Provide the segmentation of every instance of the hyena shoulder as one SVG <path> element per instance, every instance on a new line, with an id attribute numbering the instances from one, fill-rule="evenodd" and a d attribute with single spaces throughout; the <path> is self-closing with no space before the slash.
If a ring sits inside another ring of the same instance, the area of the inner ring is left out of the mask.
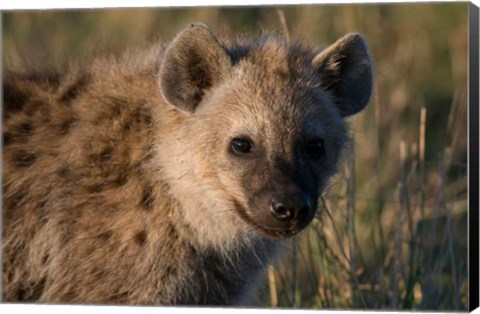
<path id="1" fill-rule="evenodd" d="M 132 268 L 138 278 L 146 275 L 148 259 L 158 259 L 167 270 L 168 262 L 165 254 L 156 255 L 149 247 L 162 238 L 164 246 L 181 249 L 174 245 L 176 231 L 164 218 L 175 202 L 168 197 L 165 186 L 160 177 L 151 174 L 159 169 L 152 161 L 155 151 L 156 119 L 162 103 L 155 81 L 155 62 L 151 56 L 144 54 L 135 60 L 128 56 L 120 60 L 112 58 L 102 59 L 85 68 L 74 67 L 66 73 L 33 73 L 25 72 L 7 73 L 4 78 L 3 165 L 3 288 L 5 300 L 67 302 L 124 303 L 129 300 L 134 303 L 151 302 L 123 287 L 121 269 Z M 174 299 L 165 293 L 165 300 Z M 142 57 L 150 58 L 151 65 Z"/>

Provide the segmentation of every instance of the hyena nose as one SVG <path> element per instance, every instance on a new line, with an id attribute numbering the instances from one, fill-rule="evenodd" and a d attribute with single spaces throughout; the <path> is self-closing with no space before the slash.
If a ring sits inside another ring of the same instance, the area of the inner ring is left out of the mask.
<path id="1" fill-rule="evenodd" d="M 298 193 L 294 194 L 288 194 L 280 196 L 273 196 L 270 200 L 270 210 L 274 218 L 280 221 L 303 220 L 310 216 L 310 213 L 312 209 L 310 198 L 304 193 Z"/>

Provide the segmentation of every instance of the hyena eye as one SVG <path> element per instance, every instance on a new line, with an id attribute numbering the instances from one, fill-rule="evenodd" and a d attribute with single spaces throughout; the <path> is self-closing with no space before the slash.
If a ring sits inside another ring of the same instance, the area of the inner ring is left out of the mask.
<path id="1" fill-rule="evenodd" d="M 315 139 L 307 143 L 306 150 L 307 155 L 312 158 L 316 159 L 320 158 L 325 154 L 325 150 L 324 143 L 322 139 Z"/>
<path id="2" fill-rule="evenodd" d="M 240 155 L 246 154 L 250 152 L 252 150 L 253 144 L 251 140 L 243 138 L 233 138 L 231 142 L 231 148 L 234 153 Z"/>

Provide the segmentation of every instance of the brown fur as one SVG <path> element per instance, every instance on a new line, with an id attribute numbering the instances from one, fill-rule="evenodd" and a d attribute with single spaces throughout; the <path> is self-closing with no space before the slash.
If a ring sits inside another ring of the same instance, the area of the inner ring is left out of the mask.
<path id="1" fill-rule="evenodd" d="M 119 59 L 100 58 L 88 68 L 73 68 L 64 74 L 4 74 L 3 166 L 3 301 L 11 302 L 126 304 L 244 304 L 258 275 L 272 255 L 280 239 L 296 234 L 313 219 L 314 207 L 307 218 L 286 224 L 272 218 L 267 207 L 271 196 L 302 192 L 310 196 L 313 206 L 329 178 L 335 171 L 341 149 L 346 140 L 346 126 L 342 118 L 357 112 L 367 104 L 371 87 L 371 65 L 362 39 L 357 35 L 348 35 L 322 53 L 277 39 L 267 39 L 224 46 L 203 25 L 191 25 L 165 49 L 160 44 L 145 52 L 129 54 Z M 232 157 L 228 149 L 231 137 L 248 134 L 255 142 L 253 158 Z M 326 152 L 319 162 L 306 158 L 301 146 L 313 135 L 322 137 Z"/>

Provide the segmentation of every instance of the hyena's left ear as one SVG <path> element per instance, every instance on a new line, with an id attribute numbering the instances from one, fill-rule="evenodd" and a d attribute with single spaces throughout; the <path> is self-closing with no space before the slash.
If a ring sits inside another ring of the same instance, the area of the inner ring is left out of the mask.
<path id="1" fill-rule="evenodd" d="M 161 63 L 159 74 L 159 85 L 162 93 L 166 101 L 173 106 L 182 111 L 189 113 L 193 113 L 208 89 L 217 84 L 228 74 L 231 67 L 231 61 L 225 50 L 220 44 L 208 27 L 202 24 L 191 24 L 176 37 L 167 49 Z"/>
<path id="2" fill-rule="evenodd" d="M 339 107 L 341 115 L 344 117 L 352 115 L 363 109 L 369 101 L 372 88 L 372 66 L 365 42 L 359 34 L 352 33 L 346 35 L 327 48 L 316 55 L 312 62 L 317 67 L 320 72 L 323 87 L 333 93 L 335 104 Z"/>

